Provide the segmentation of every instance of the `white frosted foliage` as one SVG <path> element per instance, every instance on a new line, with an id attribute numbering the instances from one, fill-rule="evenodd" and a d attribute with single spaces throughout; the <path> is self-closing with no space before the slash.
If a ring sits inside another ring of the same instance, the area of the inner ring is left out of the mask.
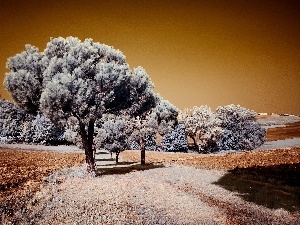
<path id="1" fill-rule="evenodd" d="M 46 117 L 40 114 L 38 114 L 33 121 L 32 121 L 30 130 L 32 141 L 36 143 L 52 143 L 52 144 L 59 141 L 62 141 L 63 137 L 63 131 L 55 127 L 55 125 Z"/>
<path id="2" fill-rule="evenodd" d="M 220 130 L 215 128 L 219 126 L 220 121 L 211 110 L 211 108 L 206 105 L 203 105 L 199 107 L 195 106 L 191 109 L 186 109 L 180 113 L 179 117 L 179 121 L 180 121 L 184 124 L 187 135 L 193 140 L 195 145 L 196 145 L 197 151 L 207 151 L 208 144 L 208 140 L 213 137 L 216 138 L 219 136 Z M 197 141 L 198 138 L 198 143 Z"/>
<path id="3" fill-rule="evenodd" d="M 152 109 L 149 113 L 143 116 L 134 118 L 131 122 L 132 122 L 132 128 L 133 132 L 132 132 L 129 140 L 131 144 L 130 146 L 133 150 L 139 148 L 141 139 L 145 140 L 145 150 L 156 150 L 156 141 L 155 141 L 157 133 L 164 135 L 172 130 L 177 123 L 178 109 L 168 101 L 163 99 L 159 96 L 157 96 L 156 102 L 156 107 Z"/>
<path id="4" fill-rule="evenodd" d="M 187 135 L 193 140 L 199 152 L 206 153 L 214 152 L 222 150 L 249 150 L 257 148 L 264 143 L 266 132 L 256 121 L 257 114 L 253 111 L 240 106 L 231 104 L 223 107 L 218 107 L 215 113 L 207 106 L 194 107 L 191 109 L 186 109 L 180 113 L 179 120 L 184 123 Z"/>
<path id="5" fill-rule="evenodd" d="M 221 128 L 225 131 L 219 143 L 219 148 L 222 150 L 251 150 L 256 148 L 263 144 L 265 140 L 266 131 L 256 120 L 257 114 L 253 111 L 240 106 L 231 104 L 226 106 L 217 108 L 216 113 L 217 117 L 222 121 Z"/>
<path id="6" fill-rule="evenodd" d="M 111 114 L 107 114 L 102 117 L 100 121 L 96 121 L 99 127 L 96 127 L 96 132 L 97 134 L 94 139 L 95 141 L 95 146 L 97 149 L 102 148 L 104 148 L 112 152 L 118 153 L 125 150 L 129 148 L 128 145 L 128 139 L 132 131 L 131 127 L 130 118 L 126 116 L 118 116 Z"/>
<path id="7" fill-rule="evenodd" d="M 91 39 L 86 39 L 82 41 L 74 37 L 69 37 L 65 38 L 59 37 L 57 38 L 51 38 L 43 52 L 39 52 L 38 49 L 30 45 L 26 46 L 26 51 L 8 59 L 7 68 L 11 71 L 6 74 L 5 83 L 5 87 L 12 95 L 17 104 L 34 114 L 40 111 L 54 123 L 65 123 L 69 117 L 75 117 L 78 122 L 78 132 L 81 137 L 82 145 L 85 150 L 86 158 L 90 170 L 94 170 L 93 144 L 95 121 L 104 114 L 126 114 L 129 116 L 136 117 L 144 114 L 156 106 L 156 101 L 157 97 L 154 91 L 154 86 L 145 70 L 141 66 L 131 71 L 122 52 L 104 44 L 95 42 Z M 64 135 L 73 139 L 74 135 L 69 132 Z"/>
<path id="8" fill-rule="evenodd" d="M 6 67 L 11 71 L 6 74 L 4 81 L 4 85 L 9 92 L 16 103 L 30 112 L 34 112 L 38 110 L 39 100 L 42 90 L 42 84 L 43 78 L 42 73 L 45 68 L 42 62 L 43 54 L 38 51 L 38 48 L 30 45 L 26 45 L 26 50 L 18 54 L 13 57 L 8 58 L 6 65 Z"/>
<path id="9" fill-rule="evenodd" d="M 0 136 L 5 137 L 12 141 L 17 141 L 22 140 L 22 135 L 24 123 L 26 123 L 27 116 L 24 110 L 23 110 L 16 105 L 8 101 L 4 100 L 0 100 Z"/>
<path id="10" fill-rule="evenodd" d="M 184 124 L 178 124 L 171 132 L 163 136 L 161 143 L 163 151 L 187 151 L 187 147 L 188 147 L 186 134 Z"/>

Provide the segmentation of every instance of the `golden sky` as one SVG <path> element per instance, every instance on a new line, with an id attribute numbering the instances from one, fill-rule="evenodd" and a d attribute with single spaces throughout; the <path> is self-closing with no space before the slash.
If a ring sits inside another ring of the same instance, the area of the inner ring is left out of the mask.
<path id="1" fill-rule="evenodd" d="M 300 115 L 300 0 L 197 0 L 193 1 L 185 0 L 122 0 L 96 0 L 92 1 L 66 0 L 10 0 L 0 2 L 0 92 L 3 98 L 8 100 L 9 96 L 2 85 L 6 70 L 5 65 L 7 58 L 25 50 L 25 44 L 31 44 L 37 46 L 42 52 L 51 37 L 61 37 L 74 36 L 82 39 L 91 38 L 95 41 L 107 44 L 119 49 L 124 53 L 131 68 L 143 66 L 150 76 L 155 85 L 157 91 L 180 109 L 207 104 L 214 110 L 218 105 L 237 104 L 259 112 L 291 113 Z"/>

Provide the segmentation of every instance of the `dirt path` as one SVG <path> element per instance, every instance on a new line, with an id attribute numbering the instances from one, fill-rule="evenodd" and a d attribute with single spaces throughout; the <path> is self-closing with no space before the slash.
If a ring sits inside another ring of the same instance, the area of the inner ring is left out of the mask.
<path id="1" fill-rule="evenodd" d="M 93 178 L 84 178 L 70 177 L 59 184 L 53 183 L 44 187 L 28 203 L 27 210 L 20 214 L 15 214 L 15 221 L 19 219 L 19 224 L 28 224 L 28 220 L 33 224 L 158 224 L 237 224 L 241 225 L 262 224 L 287 224 L 291 225 L 300 223 L 299 214 L 291 213 L 281 209 L 273 210 L 244 201 L 233 193 L 213 184 L 227 173 L 223 170 L 206 170 L 183 166 L 167 167 L 129 173 L 122 175 L 112 175 Z M 3 222 L 9 222 L 4 218 Z"/>
<path id="2" fill-rule="evenodd" d="M 156 153 L 148 154 L 146 158 L 162 162 L 163 158 L 168 160 L 163 168 L 157 168 L 141 171 L 133 171 L 120 175 L 104 175 L 94 178 L 86 177 L 82 168 L 64 169 L 48 177 L 40 191 L 22 199 L 17 198 L 14 205 L 0 205 L 2 224 L 8 224 L 11 220 L 16 224 L 153 224 L 277 224 L 300 224 L 300 212 L 291 212 L 281 209 L 270 209 L 244 200 L 235 193 L 225 189 L 215 183 L 226 176 L 226 170 L 220 169 L 204 169 L 181 165 L 175 165 L 179 163 L 188 165 L 188 161 L 195 166 L 197 162 L 201 165 L 210 164 L 215 167 L 232 168 L 232 165 L 251 165 L 258 162 L 273 165 L 285 162 L 297 162 L 300 149 L 292 150 L 279 150 L 220 155 L 212 157 L 193 158 L 188 154 L 168 154 Z M 37 155 L 30 154 L 26 151 L 13 151 L 20 153 L 23 157 L 18 157 L 18 162 L 22 162 L 32 164 L 31 155 L 37 161 Z M 64 157 L 69 157 L 75 153 L 65 153 Z M 43 156 L 50 159 L 55 156 L 45 155 Z M 63 154 L 54 152 L 50 154 Z M 26 158 L 22 154 L 26 152 Z M 33 152 L 39 154 L 43 152 Z M 279 155 L 283 157 L 274 157 Z"/>

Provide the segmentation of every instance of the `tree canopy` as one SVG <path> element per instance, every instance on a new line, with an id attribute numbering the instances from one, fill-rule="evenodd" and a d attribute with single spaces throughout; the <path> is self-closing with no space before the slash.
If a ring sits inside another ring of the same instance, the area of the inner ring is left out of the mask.
<path id="1" fill-rule="evenodd" d="M 155 107 L 158 99 L 154 91 L 154 86 L 145 70 L 140 66 L 131 71 L 122 52 L 106 45 L 95 42 L 91 39 L 87 39 L 82 42 L 77 38 L 72 37 L 64 38 L 60 37 L 58 38 L 51 38 L 43 52 L 39 52 L 38 48 L 30 45 L 26 45 L 26 50 L 8 59 L 7 68 L 11 71 L 6 74 L 4 84 L 7 89 L 16 103 L 30 113 L 35 114 L 40 111 L 55 123 L 64 123 L 68 117 L 73 117 L 77 118 L 79 125 L 79 131 L 86 156 L 86 160 L 89 166 L 88 171 L 94 171 L 94 159 L 92 155 L 94 127 L 95 120 L 100 117 L 105 113 L 117 114 L 121 112 L 131 116 L 137 116 L 142 115 L 146 112 Z"/>

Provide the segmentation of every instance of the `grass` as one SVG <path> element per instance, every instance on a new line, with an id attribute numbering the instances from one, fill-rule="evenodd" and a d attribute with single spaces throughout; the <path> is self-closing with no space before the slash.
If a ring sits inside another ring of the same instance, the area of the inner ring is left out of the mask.
<path id="1" fill-rule="evenodd" d="M 261 167 L 259 166 L 247 168 L 237 168 L 227 171 L 229 172 L 214 184 L 221 186 L 230 191 L 237 191 L 243 199 L 273 209 L 283 208 L 291 212 L 300 211 L 300 163 L 295 164 L 285 164 L 273 166 Z"/>

